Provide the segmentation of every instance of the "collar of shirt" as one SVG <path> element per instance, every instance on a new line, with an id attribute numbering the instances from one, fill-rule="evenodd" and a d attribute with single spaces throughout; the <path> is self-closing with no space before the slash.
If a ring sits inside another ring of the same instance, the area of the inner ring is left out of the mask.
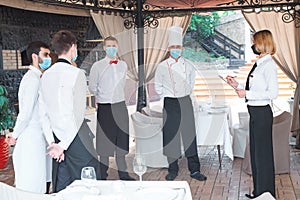
<path id="1" fill-rule="evenodd" d="M 117 59 L 113 59 L 106 56 L 104 59 L 108 66 L 109 64 L 110 66 L 110 61 L 113 60 L 117 60 L 118 61 L 117 65 L 119 62 L 119 60 Z M 116 64 L 115 63 L 115 65 L 116 65 Z"/>
<path id="2" fill-rule="evenodd" d="M 41 77 L 42 76 L 42 72 L 38 69 L 35 67 L 31 65 L 30 64 L 29 69 L 32 70 L 37 76 Z"/>
<path id="3" fill-rule="evenodd" d="M 257 59 L 256 64 L 257 62 L 257 67 L 258 67 L 264 62 L 270 59 L 272 59 L 272 56 L 270 54 L 266 54 L 266 55 L 262 57 Z"/>
<path id="4" fill-rule="evenodd" d="M 64 58 L 57 58 L 59 59 L 55 62 L 61 62 L 66 63 L 71 65 L 72 64 L 68 59 Z"/>
<path id="5" fill-rule="evenodd" d="M 181 57 L 176 61 L 174 58 L 170 57 L 167 59 L 167 63 L 171 66 L 176 63 L 184 63 L 184 59 Z"/>

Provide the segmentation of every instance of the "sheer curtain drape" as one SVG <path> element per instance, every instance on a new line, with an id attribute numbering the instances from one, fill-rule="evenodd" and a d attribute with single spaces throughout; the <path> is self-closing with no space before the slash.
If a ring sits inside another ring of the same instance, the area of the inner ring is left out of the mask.
<path id="1" fill-rule="evenodd" d="M 265 29 L 269 29 L 272 33 L 277 46 L 277 52 L 273 57 L 275 61 L 278 65 L 291 80 L 296 83 L 295 95 L 294 96 L 293 114 L 292 131 L 294 131 L 294 135 L 296 135 L 296 131 L 299 130 L 299 91 L 300 79 L 299 75 L 300 67 L 300 28 L 295 28 L 295 23 L 284 23 L 282 20 L 282 14 L 274 12 L 262 12 L 258 14 L 256 13 L 243 13 L 246 19 L 254 31 Z"/>
<path id="2" fill-rule="evenodd" d="M 124 27 L 124 19 L 117 14 L 112 13 L 108 15 L 104 13 L 95 13 L 91 11 L 91 15 L 100 33 L 103 38 L 112 35 L 118 39 L 119 43 L 119 51 L 118 56 L 128 64 L 129 71 L 128 76 L 133 80 L 138 81 L 137 62 L 137 37 L 136 30 L 132 29 L 129 30 Z M 159 26 L 154 29 L 149 28 L 145 29 L 144 40 L 144 49 L 145 61 L 144 59 L 145 67 L 145 83 L 149 82 L 154 76 L 157 64 L 164 58 L 167 52 L 168 39 L 167 30 L 169 26 L 177 25 L 183 27 L 184 31 L 185 32 L 189 24 L 191 16 L 187 14 L 186 16 L 174 17 L 168 17 L 159 19 Z"/>

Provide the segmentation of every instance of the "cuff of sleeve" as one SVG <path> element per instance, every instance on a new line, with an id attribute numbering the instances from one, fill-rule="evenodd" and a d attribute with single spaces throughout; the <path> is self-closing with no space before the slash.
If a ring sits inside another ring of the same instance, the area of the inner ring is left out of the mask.
<path id="1" fill-rule="evenodd" d="M 244 89 L 244 86 L 243 85 L 239 83 L 237 87 L 239 89 Z"/>
<path id="2" fill-rule="evenodd" d="M 67 150 L 67 149 L 69 145 L 63 142 L 59 142 L 58 145 L 65 150 Z"/>

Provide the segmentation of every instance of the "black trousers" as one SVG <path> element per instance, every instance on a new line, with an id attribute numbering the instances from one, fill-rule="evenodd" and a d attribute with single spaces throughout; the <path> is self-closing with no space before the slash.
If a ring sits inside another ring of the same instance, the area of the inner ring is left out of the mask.
<path id="1" fill-rule="evenodd" d="M 200 164 L 198 155 L 194 155 L 196 156 L 187 157 L 188 164 L 188 168 L 192 175 L 195 172 L 200 171 Z M 179 168 L 178 164 L 178 160 L 176 159 L 175 161 L 173 158 L 167 157 L 167 158 L 169 165 L 168 172 L 171 173 L 178 174 Z"/>
<path id="2" fill-rule="evenodd" d="M 164 121 L 163 134 L 163 151 L 164 155 L 168 157 L 169 168 L 169 172 L 178 172 L 178 165 L 177 160 L 181 155 L 181 139 L 183 144 L 185 155 L 188 159 L 188 165 L 191 172 L 199 171 L 200 165 L 197 151 L 196 136 L 195 124 L 194 113 L 192 103 L 190 96 L 186 96 L 181 98 L 170 98 L 168 97 L 164 98 L 164 106 L 163 117 Z"/>
<path id="3" fill-rule="evenodd" d="M 93 143 L 93 138 L 94 136 L 92 132 L 89 128 L 86 121 L 84 121 L 81 126 L 77 134 L 67 150 L 64 150 L 65 160 L 59 163 L 53 160 L 52 187 L 53 192 L 58 192 L 65 188 L 69 185 L 75 180 L 81 179 L 81 169 L 87 166 L 91 166 L 95 168 L 97 179 L 100 179 L 100 167 L 96 152 Z M 54 134 L 55 142 L 59 143 L 59 141 Z"/>
<path id="4" fill-rule="evenodd" d="M 249 124 L 250 130 L 250 150 L 251 164 L 253 180 L 253 186 L 254 188 L 253 195 L 258 196 L 265 192 L 270 192 L 275 198 L 275 177 L 274 164 L 273 151 L 272 134 L 273 114 L 271 109 L 269 105 L 265 106 L 248 106 L 248 111 L 250 115 L 250 120 Z"/>
<path id="5" fill-rule="evenodd" d="M 127 170 L 127 166 L 125 158 L 125 155 L 116 155 L 116 159 L 115 157 L 117 167 L 118 169 L 118 174 L 120 178 L 122 178 L 128 175 Z M 105 156 L 100 156 L 100 166 L 101 178 L 102 180 L 106 180 L 108 175 L 107 170 L 108 172 L 109 164 L 109 157 Z"/>
<path id="6" fill-rule="evenodd" d="M 127 174 L 127 165 L 125 159 L 125 155 L 128 154 L 129 148 L 129 119 L 128 112 L 125 101 L 113 104 L 98 104 L 97 117 L 98 122 L 97 125 L 96 150 L 100 157 L 101 178 L 106 180 L 109 163 L 109 156 L 116 156 L 115 158 L 118 169 L 120 179 L 124 174 Z"/>

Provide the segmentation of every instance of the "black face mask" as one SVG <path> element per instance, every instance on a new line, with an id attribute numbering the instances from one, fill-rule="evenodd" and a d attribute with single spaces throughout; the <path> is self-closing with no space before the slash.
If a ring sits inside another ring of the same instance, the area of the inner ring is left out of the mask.
<path id="1" fill-rule="evenodd" d="M 251 48 L 254 54 L 259 55 L 262 53 L 258 51 L 255 45 L 252 45 Z"/>

